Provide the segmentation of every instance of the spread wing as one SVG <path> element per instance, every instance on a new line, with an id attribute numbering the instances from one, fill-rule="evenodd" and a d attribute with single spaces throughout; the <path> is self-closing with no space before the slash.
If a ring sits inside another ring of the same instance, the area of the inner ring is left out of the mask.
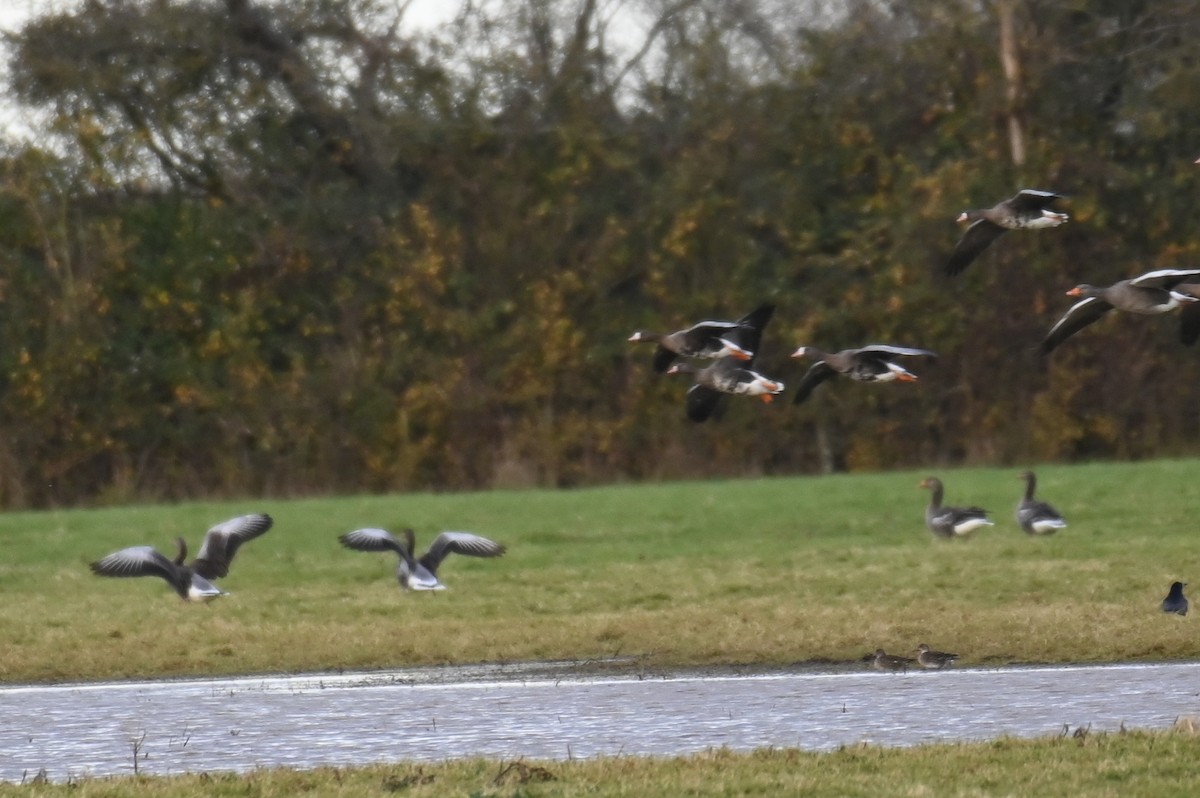
<path id="1" fill-rule="evenodd" d="M 719 405 L 722 396 L 721 392 L 707 386 L 695 383 L 688 391 L 686 397 L 686 415 L 692 422 L 701 423 L 710 418 Z"/>
<path id="2" fill-rule="evenodd" d="M 879 344 L 872 344 L 854 351 L 858 353 L 867 353 L 879 355 L 884 359 L 889 360 L 894 357 L 903 356 L 926 356 L 936 358 L 938 357 L 937 353 L 928 350 Z"/>
<path id="3" fill-rule="evenodd" d="M 123 549 L 108 555 L 97 561 L 90 564 L 90 569 L 97 575 L 113 577 L 126 577 L 157 576 L 171 583 L 176 573 L 174 564 L 166 557 L 150 546 L 136 546 Z"/>
<path id="4" fill-rule="evenodd" d="M 825 381 L 836 375 L 836 371 L 830 365 L 823 361 L 819 361 L 811 366 L 800 383 L 793 399 L 793 404 L 799 404 L 805 401 L 814 389 Z"/>
<path id="5" fill-rule="evenodd" d="M 1200 336 L 1200 303 L 1186 303 L 1180 308 L 1180 341 L 1187 346 L 1192 346 Z M 1200 285 L 1195 288 L 1185 292 L 1189 294 L 1200 297 Z"/>
<path id="6" fill-rule="evenodd" d="M 1008 200 L 1008 204 L 1018 212 L 1039 211 L 1047 207 L 1063 195 L 1043 190 L 1024 189 Z"/>
<path id="7" fill-rule="evenodd" d="M 772 317 L 775 308 L 774 304 L 763 304 L 738 320 L 735 327 L 725 335 L 726 338 L 756 356 L 759 350 L 763 331 Z M 753 364 L 753 357 L 749 363 Z"/>
<path id="8" fill-rule="evenodd" d="M 378 528 L 362 528 L 345 533 L 338 538 L 340 543 L 345 547 L 353 550 L 370 552 L 393 551 L 402 557 L 407 553 L 402 544 L 386 530 Z"/>
<path id="9" fill-rule="evenodd" d="M 979 219 L 970 225 L 958 242 L 944 268 L 946 274 L 952 276 L 959 274 L 971 263 L 997 238 L 1006 231 L 1004 228 L 985 219 Z"/>
<path id="10" fill-rule="evenodd" d="M 657 348 L 652 363 L 653 370 L 657 373 L 665 373 L 677 357 L 676 353 L 660 345 Z"/>
<path id="11" fill-rule="evenodd" d="M 1105 301 L 1094 297 L 1089 297 L 1073 305 L 1059 321 L 1053 326 L 1040 345 L 1041 354 L 1047 354 L 1072 335 L 1100 318 L 1114 306 Z"/>
<path id="12" fill-rule="evenodd" d="M 248 514 L 231 519 L 214 526 L 207 531 L 201 548 L 191 566 L 195 572 L 206 579 L 214 579 L 227 576 L 230 566 L 237 551 L 242 544 L 260 536 L 269 530 L 273 524 L 273 519 L 267 514 Z"/>
<path id="13" fill-rule="evenodd" d="M 1165 269 L 1152 271 L 1128 280 L 1131 285 L 1142 287 L 1156 287 L 1169 289 L 1190 278 L 1200 275 L 1200 269 L 1194 270 L 1181 270 Z"/>
<path id="14" fill-rule="evenodd" d="M 426 552 L 421 556 L 419 563 L 432 573 L 435 573 L 442 560 L 450 553 L 479 557 L 500 557 L 506 552 L 506 547 L 487 538 L 469 532 L 455 531 L 443 531 L 435 538 Z"/>

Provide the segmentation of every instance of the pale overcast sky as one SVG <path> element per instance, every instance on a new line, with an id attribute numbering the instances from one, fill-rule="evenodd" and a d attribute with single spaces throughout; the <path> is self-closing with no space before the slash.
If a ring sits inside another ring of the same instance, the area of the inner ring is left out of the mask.
<path id="1" fill-rule="evenodd" d="M 78 4 L 81 0 L 0 0 L 0 32 L 11 32 L 19 29 L 30 17 L 43 12 L 68 8 Z M 431 27 L 451 18 L 463 0 L 411 0 L 405 18 L 407 24 L 419 29 Z M 22 122 L 20 110 L 11 107 L 0 97 L 0 136 L 23 138 L 29 136 L 31 132 Z M 0 45 L 0 79 L 7 68 L 3 47 Z"/>

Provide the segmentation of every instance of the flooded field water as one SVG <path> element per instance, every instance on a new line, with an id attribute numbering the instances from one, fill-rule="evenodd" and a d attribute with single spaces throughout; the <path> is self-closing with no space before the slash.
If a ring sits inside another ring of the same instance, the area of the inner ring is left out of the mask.
<path id="1" fill-rule="evenodd" d="M 779 746 L 821 750 L 862 742 L 887 746 L 1061 733 L 1065 729 L 1167 728 L 1182 715 L 1200 715 L 1200 664 L 954 670 L 895 674 L 857 672 L 732 675 L 675 674 L 642 678 L 573 678 L 570 666 L 421 669 L 383 673 L 0 688 L 0 780 L 21 781 L 44 769 L 51 779 L 132 773 L 135 744 L 141 773 L 170 774 L 280 766 L 299 768 L 470 757 L 563 759 L 604 755 L 676 755 L 722 746 L 737 750 Z"/>

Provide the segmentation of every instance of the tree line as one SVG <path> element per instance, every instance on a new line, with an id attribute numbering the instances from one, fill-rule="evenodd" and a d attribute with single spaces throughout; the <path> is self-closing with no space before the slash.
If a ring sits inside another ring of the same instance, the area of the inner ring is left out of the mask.
<path id="1" fill-rule="evenodd" d="M 1033 351 L 1076 285 L 1197 263 L 1199 68 L 1193 53 L 1200 12 L 1191 2 L 859 0 L 845 4 L 779 4 L 766 0 L 630 0 L 620 21 L 593 0 L 508 0 L 466 5 L 453 21 L 414 34 L 393 5 L 376 0 L 94 0 L 67 12 L 44 13 L 10 36 L 7 97 L 25 110 L 37 137 L 6 142 L 0 166 L 0 503 L 17 507 L 206 496 L 588 484 L 614 480 L 1196 454 L 1200 352 L 1180 346 L 1173 322 L 1113 317 L 1042 359 Z M 625 341 L 635 328 L 673 329 L 703 318 L 736 318 L 764 301 L 777 304 L 756 367 L 794 385 L 806 366 L 787 357 L 801 343 L 831 350 L 881 341 L 939 351 L 914 386 L 827 385 L 802 406 L 729 401 L 720 420 L 693 426 L 682 414 L 687 382 L 651 373 L 650 352 Z M 1063 192 L 1072 221 L 1059 229 L 1005 237 L 953 282 L 935 276 L 961 231 L 953 221 L 962 209 L 989 205 L 1025 186 Z"/>

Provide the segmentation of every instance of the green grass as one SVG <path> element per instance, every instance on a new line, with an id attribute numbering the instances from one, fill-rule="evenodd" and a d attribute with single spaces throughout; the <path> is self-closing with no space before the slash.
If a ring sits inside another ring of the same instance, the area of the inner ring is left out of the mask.
<path id="1" fill-rule="evenodd" d="M 74 785 L 0 786 L 0 796 L 23 795 L 150 798 L 192 796 L 269 798 L 307 794 L 331 796 L 402 795 L 412 798 L 439 796 L 480 796 L 518 798 L 589 796 L 702 796 L 801 795 L 811 798 L 962 796 L 1106 796 L 1167 798 L 1193 795 L 1200 739 L 1185 730 L 1153 733 L 1130 733 L 1027 741 L 1008 739 L 985 743 L 924 746 L 906 749 L 852 747 L 829 753 L 811 753 L 790 749 L 737 754 L 722 750 L 680 758 L 606 758 L 566 762 L 498 762 L 472 760 L 426 765 L 384 765 L 353 769 L 263 770 L 244 775 L 224 774 L 171 777 L 85 780 Z"/>
<path id="2" fill-rule="evenodd" d="M 928 494 L 915 486 L 930 471 L 609 487 L 574 491 L 530 491 L 216 503 L 8 514 L 0 518 L 0 585 L 6 606 L 0 624 L 0 679 L 7 682 L 395 667 L 402 665 L 636 656 L 642 668 L 729 664 L 785 665 L 805 661 L 853 662 L 876 647 L 909 652 L 919 641 L 963 654 L 962 664 L 1184 659 L 1200 653 L 1191 619 L 1163 615 L 1157 608 L 1171 579 L 1188 580 L 1196 552 L 1196 460 L 1039 468 L 1040 494 L 1066 514 L 1071 527 L 1051 538 L 1031 539 L 1017 529 L 1011 512 L 1022 487 L 1014 469 L 941 470 L 949 503 L 979 504 L 992 510 L 997 526 L 960 541 L 934 540 L 921 519 Z M 223 587 L 234 594 L 206 606 L 181 603 L 160 579 L 97 579 L 87 562 L 126 545 L 153 544 L 168 551 L 174 536 L 183 534 L 194 548 L 208 525 L 240 512 L 272 512 L 277 527 L 245 547 Z M 505 542 L 510 553 L 498 561 L 450 557 L 440 574 L 451 589 L 437 594 L 403 594 L 394 582 L 394 557 L 345 551 L 336 535 L 361 525 L 417 528 L 419 547 L 441 528 L 469 529 Z"/>

